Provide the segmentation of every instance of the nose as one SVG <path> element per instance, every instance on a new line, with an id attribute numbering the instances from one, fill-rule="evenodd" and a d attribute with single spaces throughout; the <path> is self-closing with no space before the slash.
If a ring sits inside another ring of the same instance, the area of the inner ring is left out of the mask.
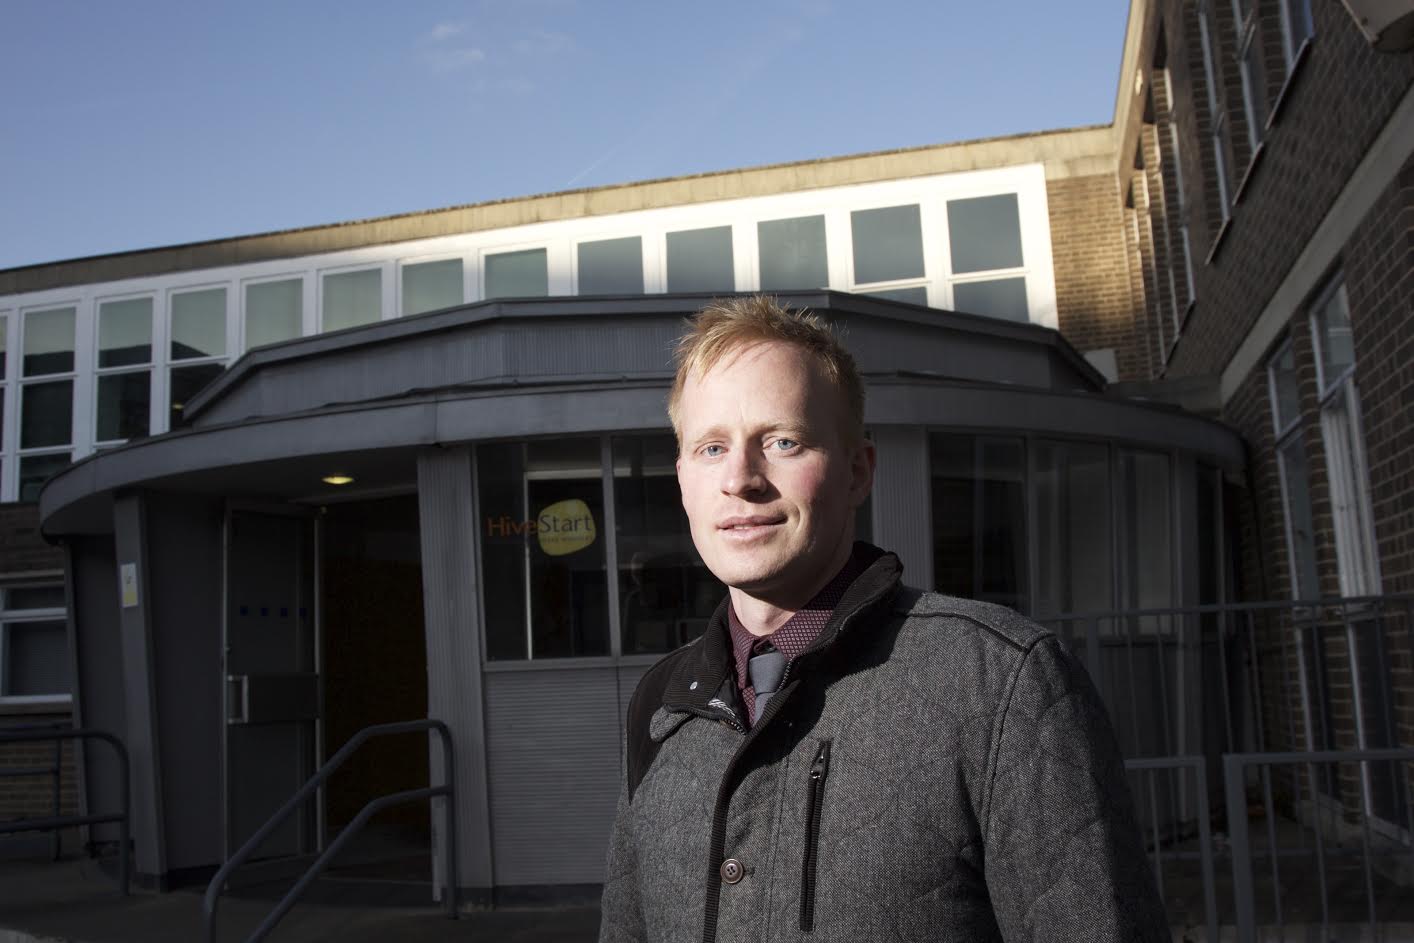
<path id="1" fill-rule="evenodd" d="M 748 448 L 739 448 L 732 450 L 723 466 L 722 491 L 726 494 L 740 496 L 759 494 L 766 489 L 766 480 L 763 467 L 763 457 L 755 450 Z"/>

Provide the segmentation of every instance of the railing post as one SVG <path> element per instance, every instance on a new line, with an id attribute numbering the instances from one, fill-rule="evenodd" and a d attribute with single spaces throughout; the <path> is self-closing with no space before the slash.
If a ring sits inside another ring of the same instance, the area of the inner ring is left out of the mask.
<path id="1" fill-rule="evenodd" d="M 52 783 L 52 814 L 55 819 L 60 818 L 61 812 L 62 740 L 55 739 L 54 744 L 53 765 L 51 777 Z M 61 831 L 56 828 L 51 834 L 51 859 L 57 862 L 61 856 Z"/>
<path id="2" fill-rule="evenodd" d="M 1236 916 L 1237 940 L 1241 943 L 1255 943 L 1254 891 L 1251 868 L 1247 813 L 1245 794 L 1245 769 L 1242 755 L 1227 755 L 1223 757 L 1225 794 L 1230 843 L 1232 847 L 1233 885 Z"/>
<path id="3" fill-rule="evenodd" d="M 459 911 L 458 894 L 459 885 L 456 813 L 455 760 L 450 731 L 444 724 L 439 724 L 438 731 L 440 735 L 444 757 L 444 784 L 447 790 L 444 803 L 447 839 L 444 843 L 444 866 L 446 907 L 449 919 L 457 919 Z"/>
<path id="4" fill-rule="evenodd" d="M 1218 921 L 1215 888 L 1215 864 L 1212 845 L 1208 787 L 1205 756 L 1196 755 L 1192 758 L 1196 781 L 1196 795 L 1198 819 L 1200 858 L 1203 871 L 1203 888 L 1208 943 L 1219 943 Z"/>

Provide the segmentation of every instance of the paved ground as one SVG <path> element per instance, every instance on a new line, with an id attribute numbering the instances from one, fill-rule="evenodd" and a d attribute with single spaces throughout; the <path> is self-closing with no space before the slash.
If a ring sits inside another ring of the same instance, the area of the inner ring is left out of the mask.
<path id="1" fill-rule="evenodd" d="M 161 895 L 136 891 L 127 899 L 118 894 L 113 878 L 88 860 L 71 858 L 61 861 L 0 861 L 0 943 L 64 941 L 71 943 L 192 943 L 203 940 L 200 889 L 189 889 Z M 595 907 L 467 911 L 455 922 L 431 907 L 368 907 L 357 898 L 357 885 L 347 885 L 351 890 L 321 889 L 321 902 L 298 904 L 269 939 L 278 943 L 333 941 L 351 943 L 488 940 L 509 943 L 593 943 L 597 936 L 600 915 Z M 221 901 L 218 925 L 222 942 L 241 940 L 270 911 L 270 900 L 244 895 Z"/>

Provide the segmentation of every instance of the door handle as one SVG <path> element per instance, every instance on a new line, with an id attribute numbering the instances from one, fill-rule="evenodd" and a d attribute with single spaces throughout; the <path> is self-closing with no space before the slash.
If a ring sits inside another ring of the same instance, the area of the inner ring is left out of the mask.
<path id="1" fill-rule="evenodd" d="M 226 679 L 226 721 L 228 725 L 242 725 L 247 723 L 250 715 L 249 694 L 249 675 L 228 675 Z"/>

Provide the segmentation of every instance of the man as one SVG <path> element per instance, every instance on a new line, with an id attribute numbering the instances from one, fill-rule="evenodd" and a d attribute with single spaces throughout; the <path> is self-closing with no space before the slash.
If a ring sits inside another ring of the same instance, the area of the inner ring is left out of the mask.
<path id="1" fill-rule="evenodd" d="M 1119 751 L 1098 697 L 1082 669 L 1050 633 L 1004 608 L 903 588 L 896 556 L 854 540 L 854 514 L 871 489 L 876 453 L 863 434 L 863 388 L 851 356 L 819 322 L 759 297 L 712 304 L 698 316 L 681 344 L 668 411 L 679 441 L 678 479 L 694 542 L 706 564 L 730 589 L 702 638 L 668 655 L 643 677 L 629 708 L 625 784 L 609 851 L 600 941 L 778 941 L 1168 940 L 1169 934 L 1133 820 Z"/>

